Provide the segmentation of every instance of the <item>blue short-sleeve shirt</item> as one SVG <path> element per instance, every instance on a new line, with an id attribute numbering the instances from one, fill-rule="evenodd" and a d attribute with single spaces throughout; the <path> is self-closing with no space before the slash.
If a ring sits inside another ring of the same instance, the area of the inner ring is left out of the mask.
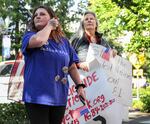
<path id="1" fill-rule="evenodd" d="M 68 74 L 67 69 L 74 63 L 79 61 L 77 55 L 74 50 L 70 45 L 67 39 L 63 38 L 61 43 L 58 43 L 51 39 L 50 39 L 41 47 L 37 48 L 27 49 L 28 44 L 31 37 L 31 36 L 35 34 L 35 32 L 26 32 L 22 40 L 22 50 L 25 60 L 24 80 L 23 101 L 25 102 L 41 104 L 56 106 L 65 106 L 67 102 L 69 83 L 67 78 Z"/>

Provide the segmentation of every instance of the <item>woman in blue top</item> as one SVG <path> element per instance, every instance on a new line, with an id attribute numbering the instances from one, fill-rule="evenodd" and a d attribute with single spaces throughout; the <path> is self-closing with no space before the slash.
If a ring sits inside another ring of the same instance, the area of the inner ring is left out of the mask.
<path id="1" fill-rule="evenodd" d="M 69 73 L 75 83 L 78 94 L 85 99 L 84 85 L 81 83 L 78 71 L 75 63 L 78 62 L 78 58 L 75 52 L 70 45 L 67 39 L 65 38 L 60 25 L 54 12 L 50 7 L 43 6 L 39 6 L 33 11 L 33 15 L 30 23 L 28 31 L 24 35 L 22 41 L 22 51 L 25 58 L 24 82 L 23 99 L 31 124 L 61 124 L 65 111 L 66 103 L 67 105 L 67 100 L 69 84 L 67 77 Z"/>

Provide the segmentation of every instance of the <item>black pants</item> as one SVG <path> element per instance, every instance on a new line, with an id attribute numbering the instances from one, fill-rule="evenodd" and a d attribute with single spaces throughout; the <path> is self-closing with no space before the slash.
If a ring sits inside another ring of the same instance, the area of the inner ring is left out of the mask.
<path id="1" fill-rule="evenodd" d="M 25 107 L 31 124 L 61 124 L 62 120 L 64 116 L 65 110 L 66 107 L 64 106 L 51 106 L 36 104 L 29 103 L 25 103 Z"/>
<path id="2" fill-rule="evenodd" d="M 104 117 L 103 119 L 103 117 L 99 115 L 92 120 L 97 121 L 103 122 L 102 123 L 102 124 L 106 124 L 106 121 Z"/>

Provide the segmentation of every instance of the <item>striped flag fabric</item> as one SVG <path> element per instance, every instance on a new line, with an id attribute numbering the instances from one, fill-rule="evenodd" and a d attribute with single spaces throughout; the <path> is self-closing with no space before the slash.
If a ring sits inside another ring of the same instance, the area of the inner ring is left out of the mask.
<path id="1" fill-rule="evenodd" d="M 105 48 L 103 51 L 102 58 L 108 61 L 109 61 L 110 57 L 110 52 L 111 52 L 110 48 Z"/>
<path id="2" fill-rule="evenodd" d="M 75 119 L 79 118 L 85 114 L 85 113 L 89 113 L 89 111 L 86 105 L 82 106 L 78 108 L 77 107 L 74 111 L 73 109 L 71 113 L 73 118 L 74 119 Z"/>
<path id="3" fill-rule="evenodd" d="M 8 87 L 8 93 L 7 97 L 10 101 L 11 100 L 19 102 L 22 101 L 22 97 L 23 85 L 24 80 L 23 82 L 24 65 L 24 62 L 22 53 L 18 53 L 17 57 L 16 58 L 15 62 L 12 68 L 10 77 Z"/>

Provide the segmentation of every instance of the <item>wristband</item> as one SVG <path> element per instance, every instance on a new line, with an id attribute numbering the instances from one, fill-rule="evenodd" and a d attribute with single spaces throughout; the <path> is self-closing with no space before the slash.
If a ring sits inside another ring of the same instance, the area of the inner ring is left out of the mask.
<path id="1" fill-rule="evenodd" d="M 77 84 L 75 87 L 76 90 L 80 89 L 78 88 L 81 87 L 85 88 L 87 86 L 84 84 Z"/>

